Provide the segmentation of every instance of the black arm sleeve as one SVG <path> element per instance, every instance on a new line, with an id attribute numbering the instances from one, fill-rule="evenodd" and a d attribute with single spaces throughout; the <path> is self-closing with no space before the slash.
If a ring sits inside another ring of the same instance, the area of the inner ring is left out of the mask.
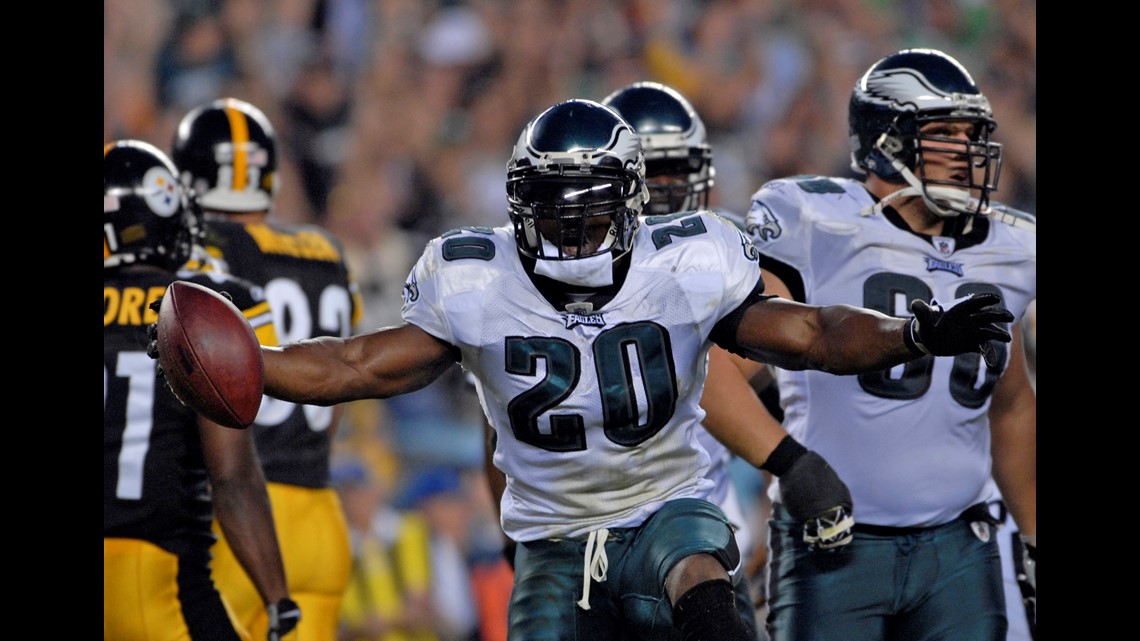
<path id="1" fill-rule="evenodd" d="M 713 328 L 709 337 L 712 342 L 734 354 L 745 355 L 744 351 L 739 349 L 736 342 L 737 330 L 745 311 L 752 305 L 759 301 L 774 298 L 774 295 L 763 295 L 764 283 L 762 278 L 753 290 L 738 307 L 720 320 Z"/>
<path id="2" fill-rule="evenodd" d="M 802 278 L 799 271 L 789 265 L 762 253 L 760 255 L 760 265 L 762 270 L 770 272 L 783 281 L 792 296 L 792 299 L 798 302 L 806 303 L 806 295 Z"/>

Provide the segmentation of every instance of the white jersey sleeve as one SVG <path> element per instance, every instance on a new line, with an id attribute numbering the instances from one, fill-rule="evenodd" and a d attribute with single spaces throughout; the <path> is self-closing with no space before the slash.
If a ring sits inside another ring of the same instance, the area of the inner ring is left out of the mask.
<path id="1" fill-rule="evenodd" d="M 835 376 L 819 372 L 776 370 L 787 430 L 807 447 L 816 450 L 833 465 L 852 491 L 857 521 L 890 526 L 925 526 L 945 523 L 989 496 L 990 450 L 987 412 L 995 385 L 1008 364 L 1009 346 L 999 343 L 1000 363 L 990 368 L 977 353 L 942 358 L 926 357 L 887 370 L 855 376 Z M 910 317 L 909 304 L 913 299 L 949 301 L 974 292 L 999 293 L 1006 307 L 1019 317 L 1036 297 L 1036 234 L 1019 216 L 977 218 L 967 232 L 951 238 L 912 233 L 893 210 L 867 215 L 875 201 L 860 182 L 839 178 L 803 176 L 770 182 L 754 194 L 746 226 L 760 253 L 795 269 L 802 280 L 806 303 L 818 305 L 846 304 L 873 309 L 897 317 Z"/>

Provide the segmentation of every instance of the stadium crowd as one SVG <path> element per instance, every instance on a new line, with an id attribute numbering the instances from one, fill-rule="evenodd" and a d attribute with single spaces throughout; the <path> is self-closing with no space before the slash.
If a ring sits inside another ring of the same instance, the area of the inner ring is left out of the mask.
<path id="1" fill-rule="evenodd" d="M 506 223 L 506 162 L 519 131 L 530 117 L 552 104 L 571 98 L 601 99 L 619 86 L 646 79 L 670 84 L 688 97 L 707 124 L 717 172 L 712 205 L 747 212 L 751 193 L 769 179 L 806 173 L 850 176 L 847 113 L 852 81 L 881 56 L 906 46 L 936 47 L 957 56 L 985 89 L 999 126 L 993 137 L 1006 145 L 999 199 L 1014 207 L 1036 214 L 1036 1 L 1030 0 L 605 0 L 508 2 L 503 0 L 104 0 L 104 143 L 129 137 L 164 146 L 189 108 L 228 95 L 260 105 L 278 129 L 281 187 L 272 216 L 283 222 L 320 224 L 341 240 L 365 305 L 360 330 L 400 323 L 402 285 L 426 241 L 451 228 Z M 488 602 L 476 585 L 503 585 L 498 527 L 482 475 L 482 412 L 459 367 L 422 391 L 382 401 L 350 403 L 337 433 L 332 479 L 343 493 L 371 484 L 375 492 L 362 499 L 382 518 L 394 509 L 421 516 L 437 568 L 431 568 L 439 616 L 429 623 L 435 638 L 499 641 L 506 633 L 485 618 L 506 610 L 505 602 Z M 744 482 L 742 488 L 759 499 L 761 484 Z"/>

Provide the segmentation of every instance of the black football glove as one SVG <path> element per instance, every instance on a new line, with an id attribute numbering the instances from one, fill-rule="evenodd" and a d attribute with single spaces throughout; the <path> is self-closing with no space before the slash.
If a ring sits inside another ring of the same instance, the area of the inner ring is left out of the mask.
<path id="1" fill-rule="evenodd" d="M 267 611 L 269 618 L 268 641 L 280 641 L 290 632 L 295 629 L 301 619 L 301 611 L 298 605 L 291 599 L 287 597 L 267 606 Z"/>
<path id="2" fill-rule="evenodd" d="M 805 448 L 790 436 L 786 436 L 768 458 L 762 467 L 780 478 L 780 496 L 785 508 L 796 521 L 803 523 L 803 539 L 812 550 L 828 551 L 841 549 L 852 541 L 855 522 L 852 513 L 853 502 L 849 489 L 830 465 L 818 454 Z"/>
<path id="3" fill-rule="evenodd" d="M 1012 535 L 1015 570 L 1016 579 L 1020 589 L 1031 635 L 1035 639 L 1037 638 L 1036 631 L 1036 545 L 1028 542 L 1015 531 Z"/>
<path id="4" fill-rule="evenodd" d="M 148 342 L 146 352 L 151 359 L 158 360 L 157 329 L 157 321 L 147 326 L 147 334 Z M 163 298 L 160 296 L 153 301 L 148 307 L 157 314 L 159 312 Z"/>
<path id="5" fill-rule="evenodd" d="M 147 325 L 147 339 L 146 354 L 155 361 L 156 374 L 159 379 L 165 382 L 168 388 L 173 392 L 173 388 L 169 388 L 169 381 L 166 380 L 164 372 L 159 360 L 159 355 L 157 335 L 157 322 Z M 162 301 L 162 296 L 152 302 L 149 306 L 153 311 L 158 312 Z"/>
<path id="6" fill-rule="evenodd" d="M 914 317 L 907 326 L 904 337 L 909 347 L 916 353 L 938 356 L 952 356 L 964 353 L 981 353 L 989 366 L 996 366 L 998 360 L 996 348 L 989 341 L 1011 342 L 1011 334 L 1001 325 L 1013 321 L 1014 317 L 1009 311 L 1000 306 L 1001 298 L 993 293 L 981 293 L 957 299 L 944 307 L 933 299 L 930 304 L 916 299 L 909 305 Z"/>

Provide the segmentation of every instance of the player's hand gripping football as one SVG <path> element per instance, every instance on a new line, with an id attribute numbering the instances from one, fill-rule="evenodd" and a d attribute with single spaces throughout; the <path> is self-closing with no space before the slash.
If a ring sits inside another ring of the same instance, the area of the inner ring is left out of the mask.
<path id="1" fill-rule="evenodd" d="M 158 325 L 157 321 L 147 325 L 147 331 L 148 343 L 146 349 L 147 356 L 156 361 L 157 374 L 161 378 L 165 379 L 161 365 L 159 364 L 158 331 Z M 149 308 L 157 314 L 160 310 L 163 297 L 160 296 L 150 303 Z"/>
<path id="2" fill-rule="evenodd" d="M 146 350 L 148 357 L 157 361 L 159 360 L 159 354 L 157 337 L 158 333 L 158 325 L 157 321 L 147 326 L 147 330 L 148 342 Z M 159 296 L 149 304 L 149 308 L 157 314 L 160 311 L 163 297 Z M 232 295 L 225 291 L 219 291 L 220 295 L 233 303 Z M 163 374 L 161 366 L 156 364 L 159 376 Z"/>
<path id="3" fill-rule="evenodd" d="M 908 325 L 904 336 L 909 346 L 918 352 L 938 356 L 952 356 L 964 353 L 981 353 L 989 366 L 997 366 L 997 350 L 990 341 L 1011 342 L 1011 335 L 1002 325 L 1013 321 L 1014 317 L 1009 311 L 1000 306 L 1001 298 L 993 293 L 981 293 L 957 299 L 945 307 L 933 299 L 929 304 L 920 300 L 914 300 L 910 307 L 914 317 Z"/>

